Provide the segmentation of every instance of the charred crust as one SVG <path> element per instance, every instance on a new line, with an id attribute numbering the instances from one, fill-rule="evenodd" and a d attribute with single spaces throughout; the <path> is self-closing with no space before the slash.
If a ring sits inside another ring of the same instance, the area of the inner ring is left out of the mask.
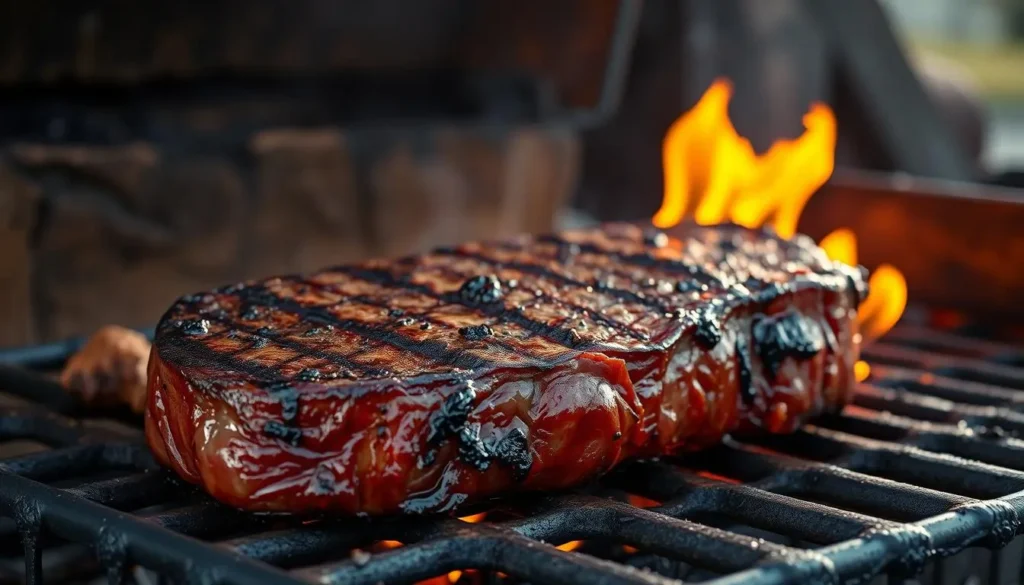
<path id="1" fill-rule="evenodd" d="M 738 365 L 739 390 L 742 401 L 749 406 L 753 403 L 756 398 L 756 392 L 753 385 L 752 367 L 748 341 L 745 335 L 736 336 L 735 349 Z"/>
<path id="2" fill-rule="evenodd" d="M 487 305 L 500 302 L 504 296 L 500 282 L 496 276 L 492 275 L 478 275 L 467 280 L 463 283 L 458 292 L 461 299 L 467 303 L 474 305 Z"/>
<path id="3" fill-rule="evenodd" d="M 490 465 L 491 454 L 483 443 L 480 438 L 480 424 L 466 424 L 459 431 L 457 436 L 458 448 L 458 457 L 464 463 L 473 467 L 479 471 L 484 471 L 488 469 Z"/>
<path id="4" fill-rule="evenodd" d="M 268 345 L 268 340 L 266 337 L 258 336 L 254 336 L 252 339 L 252 348 L 257 349 L 262 349 Z"/>
<path id="5" fill-rule="evenodd" d="M 189 320 L 176 321 L 176 326 L 183 334 L 191 336 L 201 336 L 209 333 L 210 322 L 205 319 L 189 319 Z"/>
<path id="6" fill-rule="evenodd" d="M 255 332 L 255 334 L 261 336 L 270 336 L 274 334 L 274 326 L 265 326 L 258 328 Z"/>
<path id="7" fill-rule="evenodd" d="M 518 427 L 508 432 L 497 444 L 494 449 L 494 457 L 504 466 L 511 468 L 514 481 L 520 481 L 526 479 L 533 464 L 533 460 L 526 434 Z"/>
<path id="8" fill-rule="evenodd" d="M 317 326 L 310 329 L 303 333 L 303 337 L 311 337 L 324 334 L 333 331 L 334 327 L 331 325 L 324 325 L 320 326 Z"/>
<path id="9" fill-rule="evenodd" d="M 476 394 L 475 390 L 468 384 L 449 396 L 438 410 L 433 413 L 429 421 L 429 433 L 426 442 L 431 446 L 437 446 L 449 437 L 457 435 L 465 425 L 468 416 L 472 409 Z"/>
<path id="10" fill-rule="evenodd" d="M 256 305 L 249 305 L 243 312 L 240 317 L 244 320 L 256 320 L 260 318 L 263 314 L 263 309 Z"/>
<path id="11" fill-rule="evenodd" d="M 780 314 L 761 318 L 753 323 L 753 337 L 756 350 L 766 368 L 770 379 L 775 379 L 779 367 L 784 360 L 791 357 L 800 360 L 806 360 L 816 355 L 826 347 L 826 341 L 820 325 L 812 319 L 792 310 Z"/>
<path id="12" fill-rule="evenodd" d="M 425 331 L 430 329 L 431 328 L 431 324 L 429 322 L 425 322 L 420 325 L 420 329 Z"/>
<path id="13" fill-rule="evenodd" d="M 401 317 L 405 314 L 405 310 L 394 308 L 389 310 L 387 314 L 389 317 L 396 318 Z"/>
<path id="14" fill-rule="evenodd" d="M 702 348 L 706 350 L 710 350 L 717 346 L 722 337 L 722 328 L 720 312 L 715 307 L 709 306 L 703 309 L 697 317 L 694 333 L 695 339 Z"/>
<path id="15" fill-rule="evenodd" d="M 271 396 L 279 402 L 282 410 L 282 418 L 285 423 L 293 423 L 297 417 L 299 406 L 299 393 L 289 382 L 275 382 L 269 386 L 268 390 Z"/>
<path id="16" fill-rule="evenodd" d="M 493 335 L 493 331 L 487 324 L 481 324 L 481 325 L 461 327 L 459 330 L 460 335 L 464 338 L 471 341 L 479 341 L 487 338 Z"/>
<path id="17" fill-rule="evenodd" d="M 296 380 L 306 382 L 315 382 L 319 381 L 324 377 L 321 371 L 315 368 L 305 368 L 298 373 L 295 378 Z"/>
<path id="18" fill-rule="evenodd" d="M 301 443 L 302 434 L 300 429 L 286 425 L 278 421 L 268 421 L 263 428 L 263 435 L 283 441 L 293 446 L 297 446 Z"/>

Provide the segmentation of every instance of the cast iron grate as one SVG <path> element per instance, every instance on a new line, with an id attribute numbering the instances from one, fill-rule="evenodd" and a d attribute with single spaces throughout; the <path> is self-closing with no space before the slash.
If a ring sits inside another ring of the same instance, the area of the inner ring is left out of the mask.
<path id="1" fill-rule="evenodd" d="M 579 493 L 524 497 L 502 502 L 477 524 L 454 518 L 356 519 L 296 519 L 248 515 L 222 507 L 154 466 L 137 422 L 112 412 L 104 420 L 88 416 L 37 368 L 55 365 L 71 346 L 50 346 L 0 357 L 21 364 L 0 369 L 0 460 L 0 550 L 17 552 L 0 561 L 0 583 L 164 582 L 198 584 L 313 583 L 364 584 L 413 582 L 435 578 L 489 583 L 636 584 L 707 581 L 717 584 L 854 583 L 887 578 L 890 583 L 913 579 L 931 583 L 1021 583 L 1021 542 L 1024 484 L 1024 374 L 1024 348 L 905 324 L 865 352 L 874 372 L 844 415 L 821 420 L 792 435 L 749 441 L 729 440 L 716 449 L 686 457 L 631 464 Z M 584 540 L 582 548 L 570 553 L 554 545 Z"/>

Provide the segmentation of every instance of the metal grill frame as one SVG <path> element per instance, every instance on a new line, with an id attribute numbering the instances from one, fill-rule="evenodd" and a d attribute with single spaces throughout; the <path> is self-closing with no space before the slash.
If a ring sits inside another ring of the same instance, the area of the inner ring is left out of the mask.
<path id="1" fill-rule="evenodd" d="M 866 352 L 881 383 L 862 385 L 852 409 L 789 435 L 768 437 L 753 443 L 728 440 L 719 448 L 685 459 L 687 464 L 744 482 L 734 483 L 710 474 L 697 475 L 670 459 L 628 465 L 601 481 L 603 485 L 661 501 L 657 508 L 642 509 L 616 500 L 581 494 L 521 497 L 515 504 L 525 517 L 511 521 L 470 524 L 453 518 L 325 519 L 306 525 L 238 512 L 205 498 L 174 510 L 138 515 L 122 511 L 149 506 L 191 489 L 155 466 L 138 428 L 119 423 L 72 419 L 80 407 L 54 382 L 23 367 L 0 367 L 0 387 L 12 404 L 0 411 L 0 440 L 29 439 L 48 445 L 51 450 L 0 461 L 0 514 L 13 519 L 24 551 L 27 583 L 43 583 L 42 550 L 53 539 L 90 545 L 111 583 L 121 583 L 132 565 L 141 565 L 177 582 L 192 584 L 323 583 L 367 584 L 418 581 L 456 570 L 475 569 L 502 573 L 536 584 L 659 584 L 679 582 L 659 574 L 546 544 L 578 540 L 609 541 L 723 574 L 708 584 L 857 583 L 884 573 L 904 579 L 917 574 L 929 561 L 957 553 L 970 546 L 1003 547 L 1024 530 L 1024 471 L 998 465 L 1024 467 L 1024 442 L 1009 435 L 1024 431 L 1024 371 L 1003 364 L 1017 360 L 1013 347 L 969 341 L 954 335 L 929 335 L 926 342 L 957 351 L 957 358 L 910 347 L 922 332 L 904 326 Z M 707 513 L 820 546 L 809 550 L 694 522 Z M 0 355 L 0 363 L 52 364 L 76 344 L 61 345 Z M 63 489 L 46 484 L 62 477 L 120 470 L 125 474 Z M 337 558 L 339 553 L 387 539 L 403 541 L 404 546 L 376 554 Z M 246 534 L 219 541 L 225 530 Z M 954 379 L 962 372 L 973 372 L 971 382 Z"/>

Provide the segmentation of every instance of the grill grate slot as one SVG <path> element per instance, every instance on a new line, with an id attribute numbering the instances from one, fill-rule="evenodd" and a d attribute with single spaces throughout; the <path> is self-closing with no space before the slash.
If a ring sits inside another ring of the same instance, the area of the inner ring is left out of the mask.
<path id="1" fill-rule="evenodd" d="M 0 524 L 0 549 L 25 551 L 24 560 L 0 557 L 0 583 L 105 575 L 116 584 L 138 565 L 178 584 L 314 583 L 442 582 L 452 570 L 471 583 L 654 584 L 699 580 L 715 584 L 854 583 L 887 574 L 896 583 L 925 569 L 921 582 L 958 585 L 979 571 L 994 583 L 1020 582 L 1022 541 L 1014 541 L 1008 552 L 970 551 L 969 570 L 947 558 L 971 546 L 1002 547 L 1020 531 L 1024 499 L 1024 385 L 1024 353 L 1014 346 L 903 325 L 868 352 L 873 377 L 859 389 L 852 407 L 789 435 L 725 440 L 719 447 L 690 455 L 628 464 L 581 493 L 528 496 L 503 501 L 479 523 L 433 518 L 304 520 L 250 515 L 224 508 L 153 464 L 136 423 L 73 419 L 83 410 L 41 375 L 9 367 L 0 368 L 0 442 L 30 441 L 32 447 L 0 461 L 0 513 L 12 520 Z M 575 553 L 556 547 L 571 540 L 585 542 Z"/>

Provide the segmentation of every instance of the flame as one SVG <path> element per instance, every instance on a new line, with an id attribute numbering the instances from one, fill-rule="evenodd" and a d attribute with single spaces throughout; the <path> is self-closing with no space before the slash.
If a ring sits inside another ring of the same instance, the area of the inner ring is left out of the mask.
<path id="1" fill-rule="evenodd" d="M 750 228 L 770 223 L 783 238 L 796 234 L 797 221 L 808 199 L 830 177 L 833 170 L 836 135 L 836 123 L 832 111 L 824 104 L 814 104 L 803 120 L 806 131 L 798 140 L 778 140 L 764 155 L 758 156 L 749 141 L 738 134 L 728 118 L 728 104 L 732 94 L 731 84 L 724 80 L 716 80 L 695 107 L 676 120 L 669 129 L 663 143 L 664 197 L 662 206 L 652 220 L 657 227 L 668 228 L 681 222 L 690 211 L 697 224 L 707 225 L 730 221 Z"/>
<path id="2" fill-rule="evenodd" d="M 854 370 L 855 374 L 855 377 L 858 382 L 862 382 L 866 380 L 870 375 L 871 370 L 870 366 L 866 361 L 862 360 L 858 360 L 855 364 Z"/>
<path id="3" fill-rule="evenodd" d="M 869 277 L 869 294 L 858 309 L 858 321 L 863 343 L 868 343 L 880 337 L 895 325 L 905 309 L 907 302 L 907 284 L 901 272 L 889 264 L 881 264 Z M 821 240 L 820 246 L 831 259 L 853 265 L 857 265 L 857 242 L 855 234 L 850 229 L 842 228 L 834 231 Z M 862 368 L 865 378 L 867 372 Z"/>
<path id="4" fill-rule="evenodd" d="M 573 541 L 567 542 L 557 546 L 558 549 L 567 552 L 571 552 L 576 550 L 583 545 L 583 541 L 577 540 Z"/>
<path id="5" fill-rule="evenodd" d="M 635 494 L 628 494 L 627 499 L 628 503 L 636 507 L 643 508 L 649 508 L 661 505 L 660 502 Z"/>
<path id="6" fill-rule="evenodd" d="M 453 570 L 444 575 L 417 582 L 417 585 L 451 585 L 456 583 L 464 573 L 462 570 Z M 389 550 L 403 546 L 402 542 L 394 540 L 385 540 L 377 543 L 376 549 L 381 550 Z M 459 518 L 459 520 L 470 523 L 478 523 L 484 520 L 487 514 L 486 512 L 480 513 Z M 469 571 L 466 574 L 473 572 Z"/>
<path id="7" fill-rule="evenodd" d="M 662 205 L 651 220 L 658 228 L 669 228 L 688 218 L 703 226 L 730 221 L 750 228 L 770 225 L 783 238 L 795 235 L 800 216 L 808 200 L 829 178 L 833 172 L 836 137 L 836 120 L 830 108 L 823 104 L 813 103 L 803 119 L 805 132 L 796 140 L 778 140 L 762 155 L 757 154 L 749 141 L 738 134 L 727 113 L 733 89 L 729 81 L 720 78 L 713 83 L 694 107 L 679 117 L 669 128 L 663 142 L 664 195 Z M 870 277 L 870 293 L 858 310 L 858 324 L 864 343 L 877 339 L 897 322 L 907 304 L 906 280 L 896 268 L 886 264 L 878 267 Z M 856 236 L 847 228 L 830 233 L 820 244 L 831 259 L 856 266 L 857 248 Z M 854 369 L 859 379 L 870 374 L 865 364 Z"/>

